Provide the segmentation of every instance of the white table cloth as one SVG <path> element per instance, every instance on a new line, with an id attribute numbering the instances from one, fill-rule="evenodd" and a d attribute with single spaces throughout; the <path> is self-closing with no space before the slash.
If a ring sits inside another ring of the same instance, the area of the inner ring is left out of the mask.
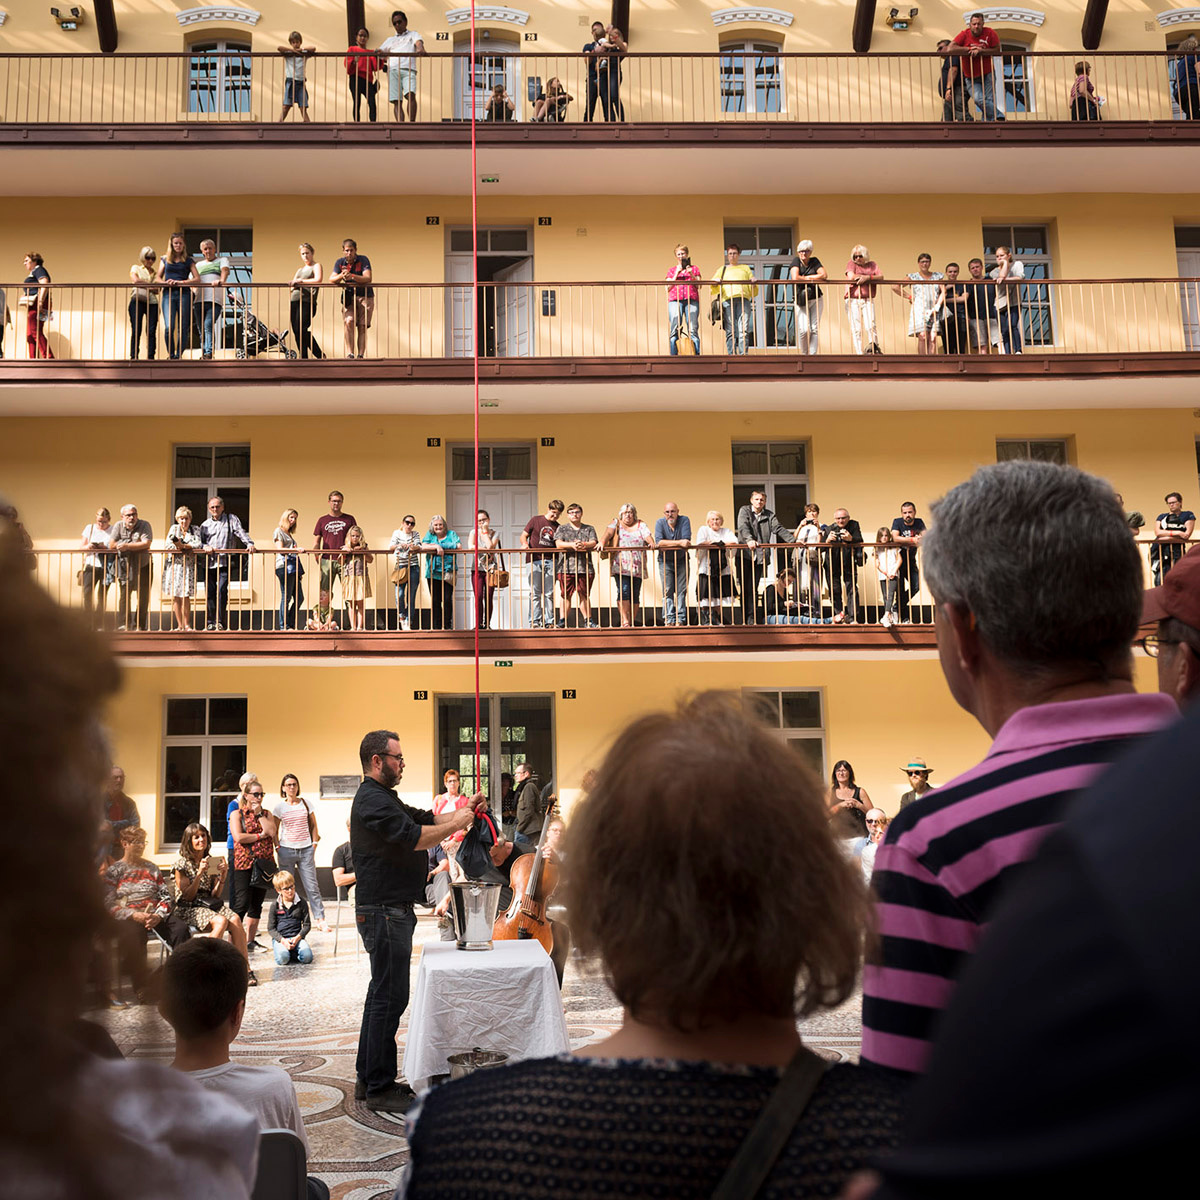
<path id="1" fill-rule="evenodd" d="M 425 1086 L 433 1075 L 449 1073 L 448 1055 L 479 1048 L 507 1053 L 510 1061 L 561 1054 L 569 1049 L 567 1029 L 556 974 L 550 958 L 536 940 L 496 941 L 491 951 L 462 951 L 452 942 L 428 942 L 424 944 L 413 996 L 403 1062 L 404 1075 L 413 1088 Z"/>

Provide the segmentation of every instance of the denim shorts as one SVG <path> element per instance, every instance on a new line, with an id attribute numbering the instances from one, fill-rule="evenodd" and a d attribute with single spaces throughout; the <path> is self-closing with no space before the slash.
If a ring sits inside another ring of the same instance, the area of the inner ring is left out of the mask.
<path id="1" fill-rule="evenodd" d="M 308 108 L 308 99 L 306 87 L 303 80 L 285 79 L 284 84 L 284 94 L 283 103 L 285 107 L 294 104 L 301 108 Z"/>
<path id="2" fill-rule="evenodd" d="M 641 577 L 621 575 L 616 577 L 618 585 L 618 596 L 620 600 L 625 601 L 639 602 L 643 581 Z"/>

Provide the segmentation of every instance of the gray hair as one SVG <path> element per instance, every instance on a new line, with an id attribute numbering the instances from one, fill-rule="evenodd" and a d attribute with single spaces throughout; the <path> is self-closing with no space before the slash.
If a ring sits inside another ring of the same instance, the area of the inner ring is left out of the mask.
<path id="1" fill-rule="evenodd" d="M 429 531 L 432 532 L 434 525 L 440 522 L 447 526 L 449 529 L 449 525 L 444 516 L 440 514 L 434 514 L 431 518 L 429 524 Z"/>
<path id="2" fill-rule="evenodd" d="M 813 241 L 806 239 L 801 241 L 800 241 L 797 247 L 797 252 L 812 252 L 813 248 Z"/>
<path id="3" fill-rule="evenodd" d="M 637 520 L 638 512 L 636 507 L 633 503 L 626 502 L 619 507 L 618 514 L 618 518 L 626 512 L 630 512 Z"/>
<path id="4" fill-rule="evenodd" d="M 1140 622 L 1143 583 L 1141 562 L 1110 483 L 1073 468 L 1029 461 L 1013 461 L 983 467 L 931 506 L 931 528 L 921 542 L 926 579 L 937 604 L 950 603 L 970 611 L 983 643 L 1010 667 L 1046 674 L 1069 664 L 1090 664 L 1106 674 L 1115 656 L 1127 654 Z"/>
<path id="5" fill-rule="evenodd" d="M 239 780 L 239 790 L 244 793 L 250 784 L 260 782 L 256 773 L 248 772 L 242 774 Z"/>

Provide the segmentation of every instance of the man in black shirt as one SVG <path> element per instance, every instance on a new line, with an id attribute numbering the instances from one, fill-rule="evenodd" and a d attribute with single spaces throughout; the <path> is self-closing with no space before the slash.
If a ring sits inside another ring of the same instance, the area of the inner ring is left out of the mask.
<path id="1" fill-rule="evenodd" d="M 995 301 L 996 295 L 995 285 L 987 280 L 984 274 L 984 264 L 980 258 L 972 258 L 968 264 L 970 278 L 964 285 L 968 291 L 965 308 L 968 325 L 968 345 L 972 353 L 989 353 L 989 344 L 998 344 L 999 338 L 998 324 L 993 334 L 992 328 L 996 323 Z"/>
<path id="2" fill-rule="evenodd" d="M 356 1099 L 364 1099 L 371 1110 L 405 1113 L 414 1095 L 409 1087 L 397 1083 L 397 1028 L 409 998 L 409 975 L 415 917 L 412 905 L 424 899 L 427 870 L 427 850 L 451 833 L 468 828 L 475 818 L 474 806 L 461 807 L 438 818 L 432 812 L 414 809 L 399 800 L 394 792 L 405 766 L 396 732 L 377 729 L 364 736 L 359 749 L 364 778 L 353 799 L 350 828 L 356 878 L 356 922 L 371 962 L 371 978 L 365 1001 L 356 1065 Z"/>
<path id="3" fill-rule="evenodd" d="M 600 87 L 598 57 L 604 52 L 601 47 L 605 40 L 606 31 L 603 23 L 595 20 L 591 27 L 592 41 L 584 45 L 582 52 L 587 59 L 587 100 L 584 117 L 587 122 L 593 121 L 596 104 L 600 96 Z"/>
<path id="4" fill-rule="evenodd" d="M 829 555 L 830 592 L 834 614 L 833 623 L 851 623 L 856 619 L 858 606 L 858 584 L 857 569 L 864 564 L 865 554 L 862 548 L 864 540 L 859 523 L 850 517 L 846 509 L 840 507 L 834 514 L 834 523 L 828 527 L 826 542 L 831 548 Z"/>

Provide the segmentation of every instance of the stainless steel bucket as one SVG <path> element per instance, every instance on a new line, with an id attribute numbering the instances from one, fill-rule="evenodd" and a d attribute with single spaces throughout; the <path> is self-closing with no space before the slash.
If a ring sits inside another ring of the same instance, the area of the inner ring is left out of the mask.
<path id="1" fill-rule="evenodd" d="M 501 885 L 467 880 L 451 884 L 451 904 L 457 948 L 464 950 L 492 950 L 492 935 L 500 901 Z"/>
<path id="2" fill-rule="evenodd" d="M 472 1051 L 450 1055 L 447 1060 L 450 1066 L 450 1080 L 457 1080 L 478 1070 L 502 1066 L 508 1061 L 508 1055 L 502 1052 L 486 1051 L 476 1047 Z"/>

